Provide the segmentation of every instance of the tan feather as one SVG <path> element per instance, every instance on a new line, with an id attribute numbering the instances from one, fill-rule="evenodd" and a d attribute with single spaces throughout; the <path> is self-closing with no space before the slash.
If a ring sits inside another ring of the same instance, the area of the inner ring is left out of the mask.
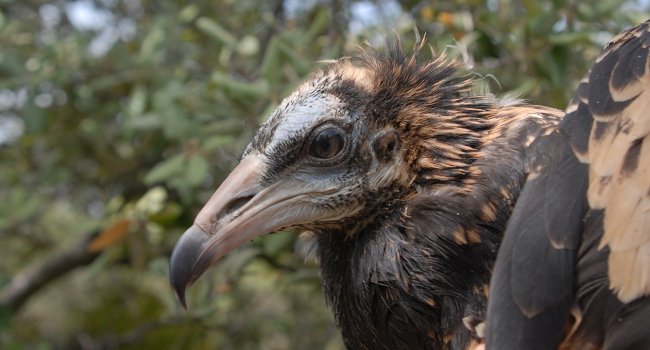
<path id="1" fill-rule="evenodd" d="M 650 295 L 650 55 L 645 61 L 645 75 L 631 80 L 623 86 L 615 89 L 611 76 L 607 87 L 614 102 L 632 102 L 617 113 L 606 115 L 593 115 L 595 122 L 591 132 L 587 155 L 579 155 L 580 159 L 590 164 L 588 198 L 590 207 L 594 209 L 604 209 L 603 236 L 599 248 L 609 247 L 610 253 L 608 261 L 610 288 L 615 290 L 620 300 L 628 302 L 643 295 Z M 609 45 L 603 55 L 599 58 L 599 62 L 619 48 L 628 40 L 638 38 L 647 32 L 648 27 L 630 31 L 617 36 L 619 41 Z M 621 64 L 619 59 L 613 71 Z M 646 43 L 641 40 L 641 46 L 645 47 Z"/>

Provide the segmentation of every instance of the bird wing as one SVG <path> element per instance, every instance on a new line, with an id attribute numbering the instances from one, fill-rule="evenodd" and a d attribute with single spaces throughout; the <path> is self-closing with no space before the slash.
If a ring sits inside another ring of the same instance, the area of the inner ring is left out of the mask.
<path id="1" fill-rule="evenodd" d="M 605 50 L 582 84 L 587 93 L 571 102 L 566 118 L 592 119 L 593 123 L 588 139 L 587 149 L 577 149 L 576 153 L 580 160 L 589 164 L 589 181 L 588 198 L 590 209 L 604 209 L 603 232 L 600 248 L 608 246 L 610 250 L 608 261 L 610 286 L 622 301 L 628 302 L 642 295 L 650 294 L 650 68 L 650 21 L 638 27 L 620 34 Z M 586 136 L 569 132 L 569 136 L 573 145 L 579 145 Z"/>
<path id="2" fill-rule="evenodd" d="M 617 36 L 605 49 L 580 85 L 557 131 L 539 138 L 530 146 L 533 154 L 545 154 L 536 158 L 509 222 L 492 277 L 488 310 L 487 331 L 488 347 L 496 349 L 526 348 L 531 349 L 556 348 L 570 329 L 569 316 L 575 300 L 583 295 L 590 295 L 583 300 L 596 300 L 601 283 L 615 292 L 620 302 L 625 302 L 650 293 L 650 100 L 650 73 L 648 48 L 650 44 L 650 21 Z M 596 263 L 601 257 L 608 260 L 607 265 Z"/>

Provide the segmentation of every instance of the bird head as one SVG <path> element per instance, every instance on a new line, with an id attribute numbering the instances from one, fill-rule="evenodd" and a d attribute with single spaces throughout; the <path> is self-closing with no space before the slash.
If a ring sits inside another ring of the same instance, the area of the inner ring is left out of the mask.
<path id="1" fill-rule="evenodd" d="M 260 128 L 247 148 L 239 164 L 224 181 L 198 214 L 193 225 L 181 237 L 172 254 L 170 269 L 171 282 L 183 306 L 185 289 L 222 256 L 246 242 L 264 234 L 284 229 L 293 229 L 333 234 L 355 235 L 364 226 L 391 210 L 417 191 L 418 186 L 433 186 L 444 183 L 469 181 L 469 167 L 480 145 L 482 132 L 488 127 L 483 116 L 488 105 L 482 99 L 468 97 L 469 80 L 457 76 L 456 64 L 441 57 L 423 64 L 417 62 L 417 54 L 406 56 L 398 45 L 384 53 L 366 53 L 354 59 L 342 60 L 315 75 L 284 100 Z"/>

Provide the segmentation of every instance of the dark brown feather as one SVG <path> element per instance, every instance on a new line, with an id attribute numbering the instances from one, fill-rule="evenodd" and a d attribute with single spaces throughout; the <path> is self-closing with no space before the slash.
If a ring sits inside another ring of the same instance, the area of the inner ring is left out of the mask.
<path id="1" fill-rule="evenodd" d="M 580 84 L 557 133 L 550 135 L 548 144 L 538 143 L 549 157 L 540 161 L 538 176 L 530 176 L 515 208 L 499 253 L 492 280 L 487 323 L 487 346 L 496 349 L 526 348 L 531 349 L 642 349 L 650 348 L 650 334 L 647 330 L 650 317 L 650 145 L 650 57 L 648 50 L 650 39 L 650 21 L 617 36 L 605 49 L 593 67 Z"/>
<path id="2" fill-rule="evenodd" d="M 357 61 L 343 61 L 326 74 L 347 74 L 356 69 L 363 70 L 370 79 L 356 86 L 363 86 L 367 99 L 366 112 L 375 128 L 397 130 L 401 147 L 407 148 L 406 163 L 414 175 L 401 198 L 391 199 L 390 209 L 368 222 L 357 233 L 345 235 L 316 229 L 325 293 L 349 349 L 462 349 L 482 343 L 482 337 L 464 325 L 463 319 L 484 320 L 489 278 L 503 230 L 526 177 L 546 156 L 535 145 L 555 128 L 561 114 L 555 109 L 521 104 L 500 107 L 492 98 L 471 95 L 471 81 L 459 75 L 457 65 L 440 58 L 432 62 L 418 63 L 417 54 L 406 56 L 399 47 L 385 53 L 374 53 Z M 343 97 L 349 87 L 338 92 Z"/>

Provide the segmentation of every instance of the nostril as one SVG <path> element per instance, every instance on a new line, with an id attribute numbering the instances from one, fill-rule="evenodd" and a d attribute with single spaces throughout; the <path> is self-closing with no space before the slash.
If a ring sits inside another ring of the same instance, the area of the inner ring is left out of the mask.
<path id="1" fill-rule="evenodd" d="M 255 195 L 247 195 L 249 196 L 244 196 L 232 199 L 223 209 L 219 218 L 220 219 L 233 213 L 250 201 L 254 196 Z"/>

